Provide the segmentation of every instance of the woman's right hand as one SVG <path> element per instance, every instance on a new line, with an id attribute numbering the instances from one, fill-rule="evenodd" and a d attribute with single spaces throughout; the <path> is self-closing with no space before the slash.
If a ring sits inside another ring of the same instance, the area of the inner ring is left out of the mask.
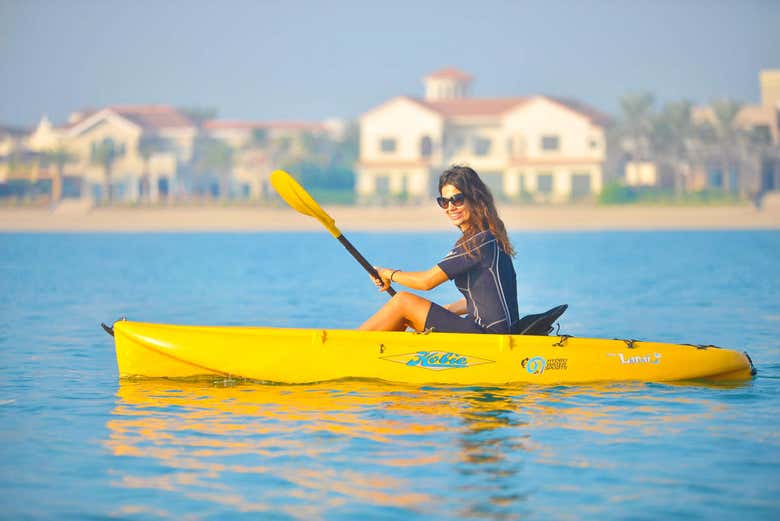
<path id="1" fill-rule="evenodd" d="M 389 288 L 391 284 L 390 280 L 393 270 L 385 268 L 374 266 L 375 269 L 380 278 L 379 279 L 375 278 L 371 275 L 369 275 L 372 279 L 380 291 L 385 291 Z"/>

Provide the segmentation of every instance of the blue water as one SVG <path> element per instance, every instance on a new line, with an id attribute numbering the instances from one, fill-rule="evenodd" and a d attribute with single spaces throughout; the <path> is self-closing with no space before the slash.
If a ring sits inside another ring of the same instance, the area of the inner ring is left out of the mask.
<path id="1" fill-rule="evenodd" d="M 354 328 L 386 299 L 333 239 L 324 233 L 274 234 L 10 234 L 0 235 L 0 519 L 489 519 L 778 519 L 780 508 L 780 232 L 716 232 L 514 233 L 521 313 L 538 312 L 563 302 L 571 306 L 561 321 L 563 332 L 578 336 L 619 337 L 722 345 L 750 352 L 760 373 L 752 382 L 733 386 L 629 384 L 547 387 L 465 388 L 413 387 L 374 382 L 333 382 L 307 386 L 273 386 L 227 381 L 118 381 L 112 341 L 97 325 L 120 317 L 169 323 Z M 352 241 L 376 264 L 407 269 L 427 269 L 448 250 L 455 235 L 441 234 L 351 234 Z M 445 303 L 459 297 L 452 285 L 431 292 L 432 299 Z"/>

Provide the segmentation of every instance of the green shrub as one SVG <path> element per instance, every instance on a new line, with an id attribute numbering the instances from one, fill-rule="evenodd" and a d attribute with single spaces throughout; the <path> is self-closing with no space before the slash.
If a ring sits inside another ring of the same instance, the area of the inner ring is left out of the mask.
<path id="1" fill-rule="evenodd" d="M 307 162 L 302 162 L 291 167 L 290 170 L 296 173 L 300 181 L 303 186 L 311 189 L 320 188 L 332 190 L 338 189 L 342 190 L 349 189 L 353 189 L 355 184 L 355 173 L 350 169 L 336 165 L 319 165 L 315 163 Z"/>
<path id="2" fill-rule="evenodd" d="M 323 205 L 351 205 L 355 204 L 356 197 L 353 189 L 333 188 L 312 188 L 309 192 L 314 199 L 319 203 Z"/>
<path id="3" fill-rule="evenodd" d="M 688 192 L 677 194 L 672 190 L 652 187 L 630 187 L 615 183 L 611 183 L 605 186 L 598 198 L 599 204 L 606 205 L 633 204 L 658 205 L 703 205 L 736 204 L 745 200 L 740 195 L 712 189 L 694 192 Z"/>
<path id="4" fill-rule="evenodd" d="M 637 190 L 631 187 L 628 187 L 615 182 L 605 185 L 598 197 L 599 204 L 609 205 L 628 204 L 637 202 L 638 198 Z"/>

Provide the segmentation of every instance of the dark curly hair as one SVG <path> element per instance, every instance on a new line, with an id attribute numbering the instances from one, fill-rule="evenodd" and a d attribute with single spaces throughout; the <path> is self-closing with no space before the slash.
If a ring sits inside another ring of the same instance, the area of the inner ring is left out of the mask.
<path id="1" fill-rule="evenodd" d="M 471 212 L 468 228 L 459 242 L 470 255 L 475 245 L 472 240 L 474 235 L 485 230 L 489 230 L 497 240 L 502 249 L 510 256 L 514 256 L 515 252 L 508 238 L 504 223 L 498 216 L 493 197 L 489 189 L 480 178 L 476 171 L 467 166 L 453 165 L 440 176 L 438 186 L 439 194 L 445 185 L 452 185 L 463 193 L 470 206 Z"/>

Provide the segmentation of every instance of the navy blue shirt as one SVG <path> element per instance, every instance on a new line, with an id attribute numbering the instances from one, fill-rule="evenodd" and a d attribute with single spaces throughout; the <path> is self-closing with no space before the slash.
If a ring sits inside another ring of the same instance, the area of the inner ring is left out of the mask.
<path id="1" fill-rule="evenodd" d="M 476 245 L 469 256 L 462 245 L 458 245 L 437 264 L 449 278 L 453 279 L 458 289 L 465 296 L 468 312 L 478 325 L 491 333 L 509 333 L 513 324 L 519 320 L 517 300 L 516 275 L 511 258 L 503 249 L 490 231 L 483 231 L 476 234 L 473 239 Z"/>

